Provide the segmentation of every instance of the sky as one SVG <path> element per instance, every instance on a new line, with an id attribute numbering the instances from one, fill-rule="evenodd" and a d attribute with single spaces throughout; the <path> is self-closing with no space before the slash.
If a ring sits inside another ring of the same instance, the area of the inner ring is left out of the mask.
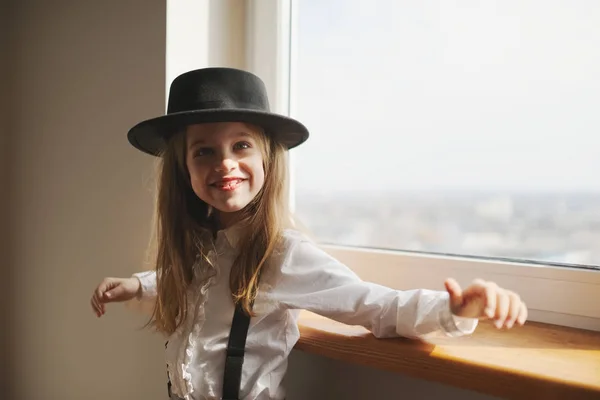
<path id="1" fill-rule="evenodd" d="M 311 132 L 310 140 L 293 151 L 296 187 L 299 194 L 321 193 L 377 193 L 416 189 L 600 191 L 600 2 L 595 0 L 409 1 L 387 0 L 298 0 L 295 18 L 297 35 L 293 41 L 297 61 L 292 70 L 296 90 L 292 94 L 292 116 L 303 122 Z"/>

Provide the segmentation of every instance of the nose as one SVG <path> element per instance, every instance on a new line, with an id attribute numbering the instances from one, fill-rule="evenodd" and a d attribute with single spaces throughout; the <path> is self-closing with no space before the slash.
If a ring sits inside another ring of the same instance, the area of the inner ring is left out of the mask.
<path id="1" fill-rule="evenodd" d="M 222 155 L 218 161 L 215 167 L 215 172 L 225 173 L 229 172 L 235 169 L 237 165 L 237 161 L 236 161 L 229 155 Z"/>

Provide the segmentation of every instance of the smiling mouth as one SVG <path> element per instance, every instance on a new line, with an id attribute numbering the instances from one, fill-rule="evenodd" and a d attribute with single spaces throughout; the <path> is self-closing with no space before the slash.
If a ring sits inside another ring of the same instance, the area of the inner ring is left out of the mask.
<path id="1" fill-rule="evenodd" d="M 239 178 L 235 178 L 233 179 L 229 179 L 218 181 L 214 183 L 213 182 L 210 186 L 222 191 L 233 191 L 240 187 L 242 183 L 246 179 Z"/>

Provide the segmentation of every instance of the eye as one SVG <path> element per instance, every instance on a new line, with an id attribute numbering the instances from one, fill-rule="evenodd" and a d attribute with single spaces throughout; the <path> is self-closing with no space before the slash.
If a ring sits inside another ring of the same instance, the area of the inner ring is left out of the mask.
<path id="1" fill-rule="evenodd" d="M 196 149 L 193 153 L 193 156 L 194 158 L 201 157 L 213 154 L 213 150 L 210 148 L 209 148 L 204 147 Z"/>
<path id="2" fill-rule="evenodd" d="M 243 142 L 237 142 L 234 146 L 234 150 L 243 150 L 251 148 L 251 144 L 245 141 L 241 141 Z"/>

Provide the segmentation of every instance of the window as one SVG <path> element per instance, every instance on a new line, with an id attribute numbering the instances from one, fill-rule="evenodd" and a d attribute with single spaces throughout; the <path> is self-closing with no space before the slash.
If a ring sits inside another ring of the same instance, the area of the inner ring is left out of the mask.
<path id="1" fill-rule="evenodd" d="M 401 289 L 424 288 L 443 290 L 443 278 L 450 276 L 465 284 L 477 277 L 494 281 L 521 294 L 528 305 L 531 320 L 600 331 L 600 280 L 598 231 L 600 180 L 593 179 L 600 166 L 593 156 L 600 119 L 595 115 L 600 83 L 596 76 L 600 53 L 591 43 L 598 42 L 599 8 L 594 2 L 500 2 L 492 7 L 489 2 L 429 3 L 381 1 L 364 2 L 350 1 L 281 0 L 276 2 L 251 1 L 246 8 L 246 68 L 260 76 L 267 86 L 272 110 L 301 119 L 313 133 L 309 141 L 291 152 L 293 208 L 326 250 L 352 268 L 364 279 Z M 507 236 L 510 244 L 527 243 L 523 247 L 498 245 Z"/>
<path id="2" fill-rule="evenodd" d="M 340 0 L 301 0 L 293 5 L 291 114 L 305 123 L 313 136 L 294 152 L 296 211 L 301 220 L 321 243 L 527 260 L 600 267 L 600 112 L 600 2 L 581 1 L 423 2 Z"/>

